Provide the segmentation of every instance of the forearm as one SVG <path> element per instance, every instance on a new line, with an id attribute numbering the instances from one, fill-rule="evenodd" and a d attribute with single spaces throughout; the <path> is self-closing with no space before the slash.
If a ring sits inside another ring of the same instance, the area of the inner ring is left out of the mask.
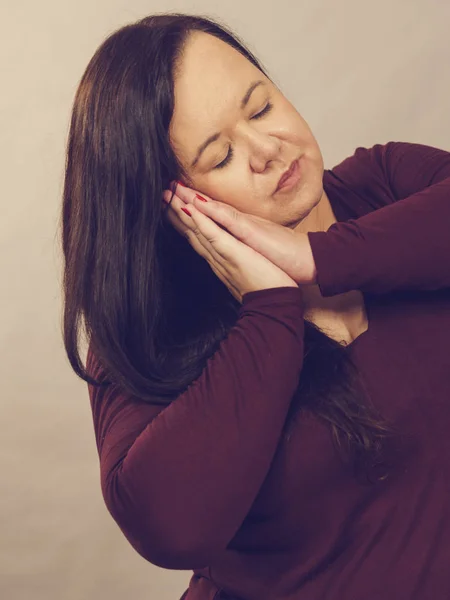
<path id="1" fill-rule="evenodd" d="M 317 281 L 323 296 L 330 296 L 356 289 L 365 292 L 380 294 L 398 290 L 434 290 L 450 286 L 450 177 L 413 195 L 356 219 L 333 224 L 326 232 L 309 232 L 308 235 L 317 271 Z"/>

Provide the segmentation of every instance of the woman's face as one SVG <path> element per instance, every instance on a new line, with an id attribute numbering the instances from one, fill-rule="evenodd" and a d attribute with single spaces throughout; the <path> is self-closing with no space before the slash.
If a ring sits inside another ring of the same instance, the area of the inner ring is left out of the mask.
<path id="1" fill-rule="evenodd" d="M 324 194 L 322 184 L 324 164 L 319 147 L 306 122 L 275 85 L 238 51 L 215 37 L 201 32 L 193 32 L 187 42 L 175 82 L 175 106 L 170 128 L 171 145 L 191 179 L 189 186 L 237 209 L 294 228 L 319 202 Z M 302 177 L 293 189 L 275 191 L 281 175 L 288 169 L 292 162 L 302 156 Z M 209 137 L 216 134 L 221 134 L 198 155 L 199 149 Z M 244 96 L 248 102 L 241 106 Z"/>

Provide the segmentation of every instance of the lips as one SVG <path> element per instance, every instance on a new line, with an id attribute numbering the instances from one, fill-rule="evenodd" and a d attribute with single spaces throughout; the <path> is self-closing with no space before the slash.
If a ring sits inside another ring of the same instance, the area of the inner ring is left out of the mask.
<path id="1" fill-rule="evenodd" d="M 294 160 L 291 164 L 288 170 L 284 172 L 279 181 L 277 187 L 275 191 L 277 191 L 282 185 L 290 176 L 291 175 L 296 161 Z"/>

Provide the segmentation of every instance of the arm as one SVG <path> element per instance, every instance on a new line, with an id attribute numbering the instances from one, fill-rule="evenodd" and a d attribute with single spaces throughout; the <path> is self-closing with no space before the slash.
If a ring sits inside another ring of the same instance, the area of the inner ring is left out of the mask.
<path id="1" fill-rule="evenodd" d="M 132 546 L 147 560 L 163 568 L 192 569 L 207 566 L 215 552 L 224 549 L 237 532 L 249 511 L 271 466 L 292 397 L 298 384 L 303 355 L 303 306 L 300 288 L 285 287 L 251 292 L 244 295 L 238 321 L 217 351 L 208 361 L 200 377 L 169 406 L 159 407 L 135 400 L 116 390 L 106 392 L 105 398 L 95 397 L 99 390 L 89 385 L 100 461 L 102 491 L 107 508 Z"/>
<path id="2" fill-rule="evenodd" d="M 360 185 L 370 189 L 370 203 L 374 206 L 373 211 L 359 218 L 333 224 L 326 232 L 309 232 L 308 236 L 316 265 L 318 284 L 323 296 L 330 296 L 354 289 L 377 294 L 400 290 L 433 290 L 450 287 L 450 152 L 417 144 L 390 142 L 384 146 L 377 145 L 370 149 L 358 148 L 354 156 L 341 163 L 343 168 L 352 168 L 352 162 L 361 179 L 359 183 L 355 178 L 355 193 Z"/>

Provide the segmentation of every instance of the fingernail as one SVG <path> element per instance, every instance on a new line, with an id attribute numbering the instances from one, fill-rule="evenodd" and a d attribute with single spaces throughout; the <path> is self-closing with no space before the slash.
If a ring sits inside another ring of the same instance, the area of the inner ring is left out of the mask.
<path id="1" fill-rule="evenodd" d="M 195 197 L 200 200 L 204 202 L 208 202 L 207 201 L 205 198 L 198 194 L 196 194 Z"/>
<path id="2" fill-rule="evenodd" d="M 192 216 L 191 214 L 186 208 L 182 207 L 181 210 L 187 214 L 187 215 L 191 217 Z"/>
<path id="3" fill-rule="evenodd" d="M 181 181 L 177 180 L 177 183 L 181 185 L 183 187 L 188 187 L 184 185 Z"/>

